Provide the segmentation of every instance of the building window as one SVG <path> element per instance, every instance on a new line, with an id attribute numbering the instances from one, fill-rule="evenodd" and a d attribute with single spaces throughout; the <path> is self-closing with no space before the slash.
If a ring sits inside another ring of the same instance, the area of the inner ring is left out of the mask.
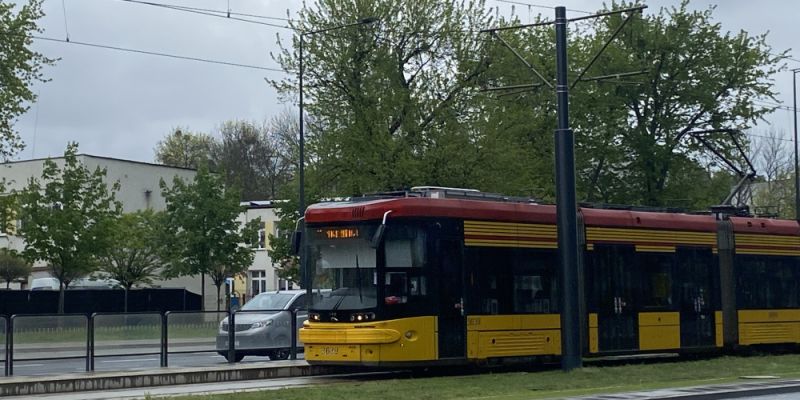
<path id="1" fill-rule="evenodd" d="M 266 247 L 266 239 L 267 241 L 266 232 L 266 222 L 262 221 L 261 223 L 260 221 L 260 227 L 258 231 L 258 242 L 257 247 L 259 249 L 265 249 Z"/>
<path id="2" fill-rule="evenodd" d="M 278 288 L 281 290 L 290 290 L 294 289 L 293 282 L 289 280 L 279 279 L 278 280 Z"/>
<path id="3" fill-rule="evenodd" d="M 267 291 L 266 271 L 262 270 L 255 270 L 250 272 L 251 283 L 250 281 L 251 288 L 251 296 L 255 296 L 260 293 Z"/>
<path id="4" fill-rule="evenodd" d="M 275 223 L 272 228 L 274 238 L 275 237 L 280 237 L 282 233 L 280 227 L 279 229 L 279 224 Z"/>

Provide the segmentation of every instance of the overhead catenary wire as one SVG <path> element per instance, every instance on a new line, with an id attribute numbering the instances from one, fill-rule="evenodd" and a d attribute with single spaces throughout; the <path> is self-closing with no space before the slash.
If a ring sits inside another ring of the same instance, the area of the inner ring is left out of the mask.
<path id="1" fill-rule="evenodd" d="M 124 2 L 162 8 L 191 13 L 221 18 L 248 23 L 285 29 L 292 30 L 296 30 L 295 28 L 288 26 L 242 18 L 227 16 L 227 11 L 201 9 L 192 7 L 180 6 L 168 4 L 137 0 L 117 0 Z"/>
<path id="2" fill-rule="evenodd" d="M 256 14 L 235 12 L 230 9 L 230 4 L 227 11 L 219 10 L 179 5 L 164 3 L 160 3 L 137 0 L 115 0 L 118 1 L 125 1 L 131 3 L 136 3 L 146 5 L 183 10 L 187 10 L 198 11 L 221 14 L 228 15 L 241 16 L 260 19 L 264 19 L 288 22 L 292 22 L 296 20 L 283 17 L 268 16 Z"/>
<path id="3" fill-rule="evenodd" d="M 67 0 L 62 0 L 62 9 L 64 22 L 65 34 L 66 42 L 70 40 L 69 30 L 68 28 L 67 17 L 65 1 Z"/>
<path id="4" fill-rule="evenodd" d="M 31 39 L 69 44 L 110 50 L 163 57 L 191 61 L 245 68 L 286 73 L 293 73 L 282 69 L 226 61 L 209 59 L 205 58 L 179 55 L 168 53 L 128 48 L 87 42 L 60 39 L 56 38 L 33 35 L 27 37 L 33 38 Z M 0 33 L 0 36 L 9 34 Z"/>
<path id="5" fill-rule="evenodd" d="M 511 4 L 524 6 L 531 7 L 540 8 L 555 9 L 555 6 L 550 6 L 538 4 L 524 2 L 520 1 L 508 0 L 494 0 L 495 2 Z M 582 10 L 572 9 L 566 8 L 567 11 L 583 13 L 588 14 L 593 14 L 593 12 Z"/>

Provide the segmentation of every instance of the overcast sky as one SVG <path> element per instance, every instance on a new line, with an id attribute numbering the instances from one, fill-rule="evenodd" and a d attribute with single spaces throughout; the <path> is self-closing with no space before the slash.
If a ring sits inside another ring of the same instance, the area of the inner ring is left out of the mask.
<path id="1" fill-rule="evenodd" d="M 81 153 L 152 162 L 155 144 L 176 126 L 186 127 L 194 131 L 213 132 L 221 122 L 233 119 L 264 121 L 285 108 L 296 110 L 296 105 L 282 103 L 263 78 L 281 78 L 282 72 L 209 64 L 53 42 L 35 41 L 35 49 L 51 58 L 60 58 L 56 65 L 45 69 L 45 75 L 52 80 L 35 86 L 40 100 L 15 124 L 28 147 L 15 158 L 24 159 L 61 155 L 68 141 L 79 141 Z M 270 57 L 269 51 L 277 51 L 276 34 L 289 39 L 290 30 L 114 0 L 44 0 L 46 15 L 41 22 L 46 37 L 65 39 L 68 33 L 70 40 L 271 68 L 279 68 Z M 776 52 L 791 48 L 800 34 L 800 5 L 793 0 L 752 1 L 744 0 L 707 1 L 695 0 L 690 7 L 701 9 L 717 3 L 715 17 L 725 30 L 736 31 L 743 29 L 753 34 L 769 31 L 768 41 Z M 301 5 L 300 0 L 149 0 L 153 2 L 219 10 L 230 8 L 233 12 L 285 18 L 288 11 L 293 18 Z M 524 20 L 537 13 L 552 16 L 553 9 L 515 5 L 495 0 L 486 0 L 487 7 L 496 7 L 506 16 L 513 8 Z M 540 6 L 563 5 L 571 9 L 592 11 L 602 7 L 602 1 L 574 0 L 518 0 Z M 791 110 L 778 110 L 768 118 L 770 124 L 790 138 L 793 129 Z M 775 84 L 785 105 L 792 107 L 792 75 L 787 71 L 775 77 Z M 650 0 L 648 13 L 658 12 L 658 7 L 676 5 L 678 0 Z M 263 22 L 285 25 L 287 21 L 258 19 Z M 789 68 L 800 68 L 800 62 L 788 61 Z M 770 125 L 762 123 L 757 129 L 769 129 Z M 800 60 L 800 50 L 790 55 Z"/>

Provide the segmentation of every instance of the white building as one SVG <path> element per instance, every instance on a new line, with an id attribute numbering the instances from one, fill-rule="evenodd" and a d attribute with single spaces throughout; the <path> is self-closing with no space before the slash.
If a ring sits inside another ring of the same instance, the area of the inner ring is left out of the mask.
<path id="1" fill-rule="evenodd" d="M 196 170 L 142 162 L 80 154 L 76 156 L 79 162 L 93 172 L 96 168 L 106 169 L 106 180 L 109 190 L 115 182 L 119 182 L 121 188 L 115 194 L 116 199 L 121 202 L 124 212 L 132 212 L 145 209 L 160 211 L 166 210 L 166 204 L 160 189 L 160 183 L 162 179 L 169 184 L 177 177 L 190 182 L 196 174 Z M 31 177 L 41 179 L 45 159 L 28 160 L 7 162 L 0 165 L 0 180 L 5 179 L 7 192 L 25 189 Z M 179 278 L 156 282 L 154 286 L 178 288 L 184 288 L 195 293 L 201 293 L 200 277 L 183 277 Z M 0 246 L 21 251 L 24 247 L 24 238 L 17 236 L 0 232 Z M 206 293 L 211 295 L 206 297 L 206 306 L 210 309 L 215 303 L 214 295 L 215 289 L 209 278 L 205 280 Z M 44 263 L 34 265 L 33 273 L 30 279 L 50 276 L 49 271 Z M 61 169 L 64 164 L 64 157 L 54 157 L 49 160 L 53 160 Z M 23 284 L 15 287 L 27 286 Z"/>
<path id="2" fill-rule="evenodd" d="M 97 167 L 107 169 L 106 178 L 109 189 L 115 182 L 119 182 L 120 188 L 115 197 L 122 203 L 124 212 L 129 212 L 146 209 L 152 209 L 156 211 L 164 210 L 166 205 L 160 190 L 159 183 L 162 178 L 170 185 L 174 177 L 178 177 L 186 181 L 192 180 L 196 174 L 196 170 L 141 162 L 81 154 L 77 155 L 79 162 L 93 172 Z M 0 179 L 6 179 L 7 191 L 24 189 L 31 177 L 40 179 L 43 171 L 45 159 L 33 159 L 29 160 L 8 162 L 0 164 Z M 49 159 L 53 161 L 63 169 L 64 157 L 54 157 Z"/>
<path id="3" fill-rule="evenodd" d="M 280 266 L 271 259 L 268 252 L 269 248 L 268 234 L 278 235 L 277 221 L 279 220 L 274 210 L 278 201 L 249 201 L 240 204 L 247 209 L 239 218 L 240 224 L 245 224 L 249 221 L 259 218 L 261 219 L 261 227 L 259 231 L 258 243 L 253 263 L 246 273 L 246 279 L 238 279 L 235 284 L 237 292 L 245 295 L 247 299 L 251 298 L 261 292 L 279 289 L 292 288 L 292 284 L 277 277 L 276 269 Z M 246 284 L 246 290 L 239 289 Z"/>
<path id="4" fill-rule="evenodd" d="M 77 160 L 92 171 L 97 167 L 106 169 L 106 179 L 109 189 L 115 182 L 119 182 L 121 188 L 114 195 L 122 204 L 123 212 L 132 212 L 145 209 L 160 211 L 166 210 L 166 204 L 160 189 L 160 183 L 162 179 L 169 185 L 176 176 L 187 182 L 193 180 L 196 174 L 196 170 L 134 161 L 80 154 Z M 268 235 L 277 233 L 277 217 L 274 211 L 275 201 L 253 201 L 240 203 L 247 210 L 239 216 L 239 221 L 243 224 L 256 218 L 261 218 L 262 226 L 259 232 L 259 242 L 253 263 L 244 276 L 240 277 L 235 284 L 235 291 L 248 299 L 261 292 L 283 288 L 291 288 L 291 284 L 279 279 L 276 273 L 276 266 L 268 255 Z M 7 192 L 24 189 L 31 177 L 40 178 L 42 173 L 45 159 L 34 159 L 0 164 L 0 180 L 5 179 Z M 166 288 L 183 288 L 200 295 L 202 278 L 198 275 L 154 282 L 154 286 Z M 0 232 L 0 247 L 9 248 L 21 251 L 24 247 L 24 238 L 11 234 Z M 217 309 L 216 289 L 211 279 L 207 276 L 204 283 L 205 289 L 205 309 L 210 310 Z M 47 267 L 43 263 L 35 266 L 31 279 L 50 276 Z M 51 158 L 61 168 L 65 162 L 63 157 Z"/>

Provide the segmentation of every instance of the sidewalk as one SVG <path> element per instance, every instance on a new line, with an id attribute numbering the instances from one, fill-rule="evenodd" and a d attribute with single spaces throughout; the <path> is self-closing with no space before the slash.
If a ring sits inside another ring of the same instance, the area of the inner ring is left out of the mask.
<path id="1" fill-rule="evenodd" d="M 288 360 L 257 363 L 223 365 L 211 367 L 197 367 L 193 368 L 179 367 L 159 368 L 143 371 L 100 372 L 71 374 L 48 377 L 36 376 L 24 377 L 26 376 L 0 378 L 0 396 L 26 396 L 40 394 L 62 393 L 110 390 L 205 383 L 282 378 L 328 374 L 335 372 L 326 367 L 310 366 L 303 360 Z"/>

